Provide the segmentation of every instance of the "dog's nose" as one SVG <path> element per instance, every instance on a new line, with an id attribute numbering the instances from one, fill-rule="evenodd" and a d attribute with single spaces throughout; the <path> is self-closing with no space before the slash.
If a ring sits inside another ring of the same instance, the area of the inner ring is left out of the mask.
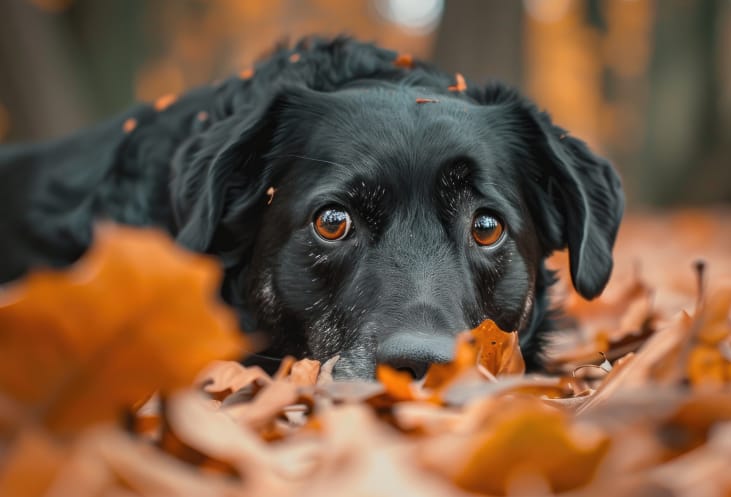
<path id="1" fill-rule="evenodd" d="M 399 332 L 385 338 L 378 346 L 376 355 L 377 363 L 386 364 L 394 368 L 409 372 L 414 378 L 419 379 L 425 375 L 430 364 L 447 362 L 453 358 L 454 337 L 446 335 L 429 334 L 421 332 Z"/>

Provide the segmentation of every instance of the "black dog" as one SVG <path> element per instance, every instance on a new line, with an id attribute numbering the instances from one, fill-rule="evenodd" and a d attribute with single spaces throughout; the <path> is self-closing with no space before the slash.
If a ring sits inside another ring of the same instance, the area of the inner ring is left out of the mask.
<path id="1" fill-rule="evenodd" d="M 376 363 L 387 363 L 421 376 L 428 364 L 449 359 L 454 334 L 492 317 L 504 330 L 518 330 L 529 367 L 537 367 L 549 320 L 547 289 L 554 280 L 543 260 L 555 250 L 568 247 L 573 286 L 588 299 L 601 293 L 612 271 L 612 248 L 623 209 L 623 193 L 614 169 L 512 90 L 497 84 L 479 88 L 387 50 L 345 39 L 307 39 L 290 50 L 282 49 L 256 67 L 253 77 L 233 78 L 219 85 L 194 91 L 167 106 L 142 106 L 70 138 L 39 145 L 8 146 L 0 149 L 0 282 L 15 279 L 36 265 L 64 266 L 79 258 L 90 243 L 94 219 L 109 218 L 126 224 L 163 226 L 188 248 L 217 255 L 226 269 L 222 296 L 239 311 L 244 329 L 265 331 L 271 339 L 268 355 L 290 354 L 325 359 L 339 353 L 338 377 L 372 377 Z"/>

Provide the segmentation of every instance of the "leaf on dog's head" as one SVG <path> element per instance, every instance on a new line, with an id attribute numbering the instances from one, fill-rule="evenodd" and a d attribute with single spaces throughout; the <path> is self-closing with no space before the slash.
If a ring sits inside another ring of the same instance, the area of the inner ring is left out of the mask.
<path id="1" fill-rule="evenodd" d="M 247 80 L 253 77 L 255 72 L 253 68 L 249 67 L 239 72 L 239 77 L 244 80 Z"/>
<path id="2" fill-rule="evenodd" d="M 137 120 L 134 118 L 127 118 L 123 123 L 123 129 L 124 133 L 128 134 L 135 130 L 138 124 Z"/>
<path id="3" fill-rule="evenodd" d="M 465 79 L 461 73 L 455 73 L 455 78 L 456 84 L 448 87 L 449 92 L 462 92 L 467 90 L 467 85 Z"/>
<path id="4" fill-rule="evenodd" d="M 113 418 L 123 409 L 158 389 L 168 390 L 189 384 L 199 370 L 213 359 L 239 356 L 244 350 L 244 340 L 238 331 L 233 314 L 217 300 L 220 270 L 212 259 L 182 250 L 161 232 L 105 225 L 96 230 L 94 245 L 80 261 L 66 271 L 42 270 L 0 290 L 0 390 L 26 407 L 39 422 L 56 431 L 73 431 L 97 421 Z"/>
<path id="5" fill-rule="evenodd" d="M 413 68 L 414 63 L 413 56 L 407 53 L 403 53 L 398 55 L 394 61 L 394 64 L 396 67 L 409 69 Z"/>
<path id="6" fill-rule="evenodd" d="M 153 106 L 156 111 L 161 112 L 165 110 L 177 101 L 177 95 L 170 93 L 161 96 L 154 101 Z"/>

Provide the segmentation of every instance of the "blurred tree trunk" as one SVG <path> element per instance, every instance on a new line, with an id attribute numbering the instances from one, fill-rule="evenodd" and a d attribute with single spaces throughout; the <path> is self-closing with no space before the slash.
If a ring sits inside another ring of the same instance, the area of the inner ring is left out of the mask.
<path id="1" fill-rule="evenodd" d="M 513 85 L 520 85 L 522 76 L 522 20 L 523 16 L 522 1 L 484 0 L 454 0 L 445 2 L 445 11 L 438 31 L 433 60 L 438 66 L 449 72 L 461 72 L 467 77 L 479 83 L 497 79 Z"/>
<path id="2" fill-rule="evenodd" d="M 117 0 L 113 1 L 77 0 L 67 10 L 60 12 L 49 12 L 40 9 L 27 0 L 0 0 L 0 101 L 8 110 L 11 120 L 8 141 L 38 140 L 62 136 L 122 109 L 132 102 L 135 71 L 142 64 L 145 41 L 142 18 L 144 11 L 144 0 Z"/>
<path id="3" fill-rule="evenodd" d="M 636 182 L 640 187 L 639 196 L 645 203 L 662 205 L 689 201 L 702 202 L 710 198 L 719 199 L 729 196 L 730 184 L 728 159 L 717 156 L 723 141 L 719 100 L 720 75 L 717 70 L 719 58 L 719 20 L 722 0 L 705 0 L 701 2 L 688 2 L 684 0 L 669 0 L 658 3 L 654 44 L 655 50 L 651 70 L 651 88 L 647 127 L 647 138 L 642 160 L 635 173 L 640 180 Z"/>
<path id="4" fill-rule="evenodd" d="M 0 18 L 0 65 L 3 69 L 0 75 L 0 96 L 11 117 L 9 140 L 48 138 L 61 135 L 80 126 L 88 121 L 89 111 L 80 92 L 74 70 L 74 62 L 68 47 L 69 39 L 56 22 L 53 15 L 40 12 L 27 0 L 2 0 L 2 14 Z"/>

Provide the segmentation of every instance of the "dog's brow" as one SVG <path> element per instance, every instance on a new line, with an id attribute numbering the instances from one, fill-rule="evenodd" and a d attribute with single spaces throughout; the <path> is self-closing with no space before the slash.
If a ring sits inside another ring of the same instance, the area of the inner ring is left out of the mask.
<path id="1" fill-rule="evenodd" d="M 287 154 L 278 157 L 281 158 L 297 158 L 305 160 L 309 160 L 334 165 L 342 167 L 348 167 L 343 164 L 331 161 L 305 156 L 293 154 Z"/>

